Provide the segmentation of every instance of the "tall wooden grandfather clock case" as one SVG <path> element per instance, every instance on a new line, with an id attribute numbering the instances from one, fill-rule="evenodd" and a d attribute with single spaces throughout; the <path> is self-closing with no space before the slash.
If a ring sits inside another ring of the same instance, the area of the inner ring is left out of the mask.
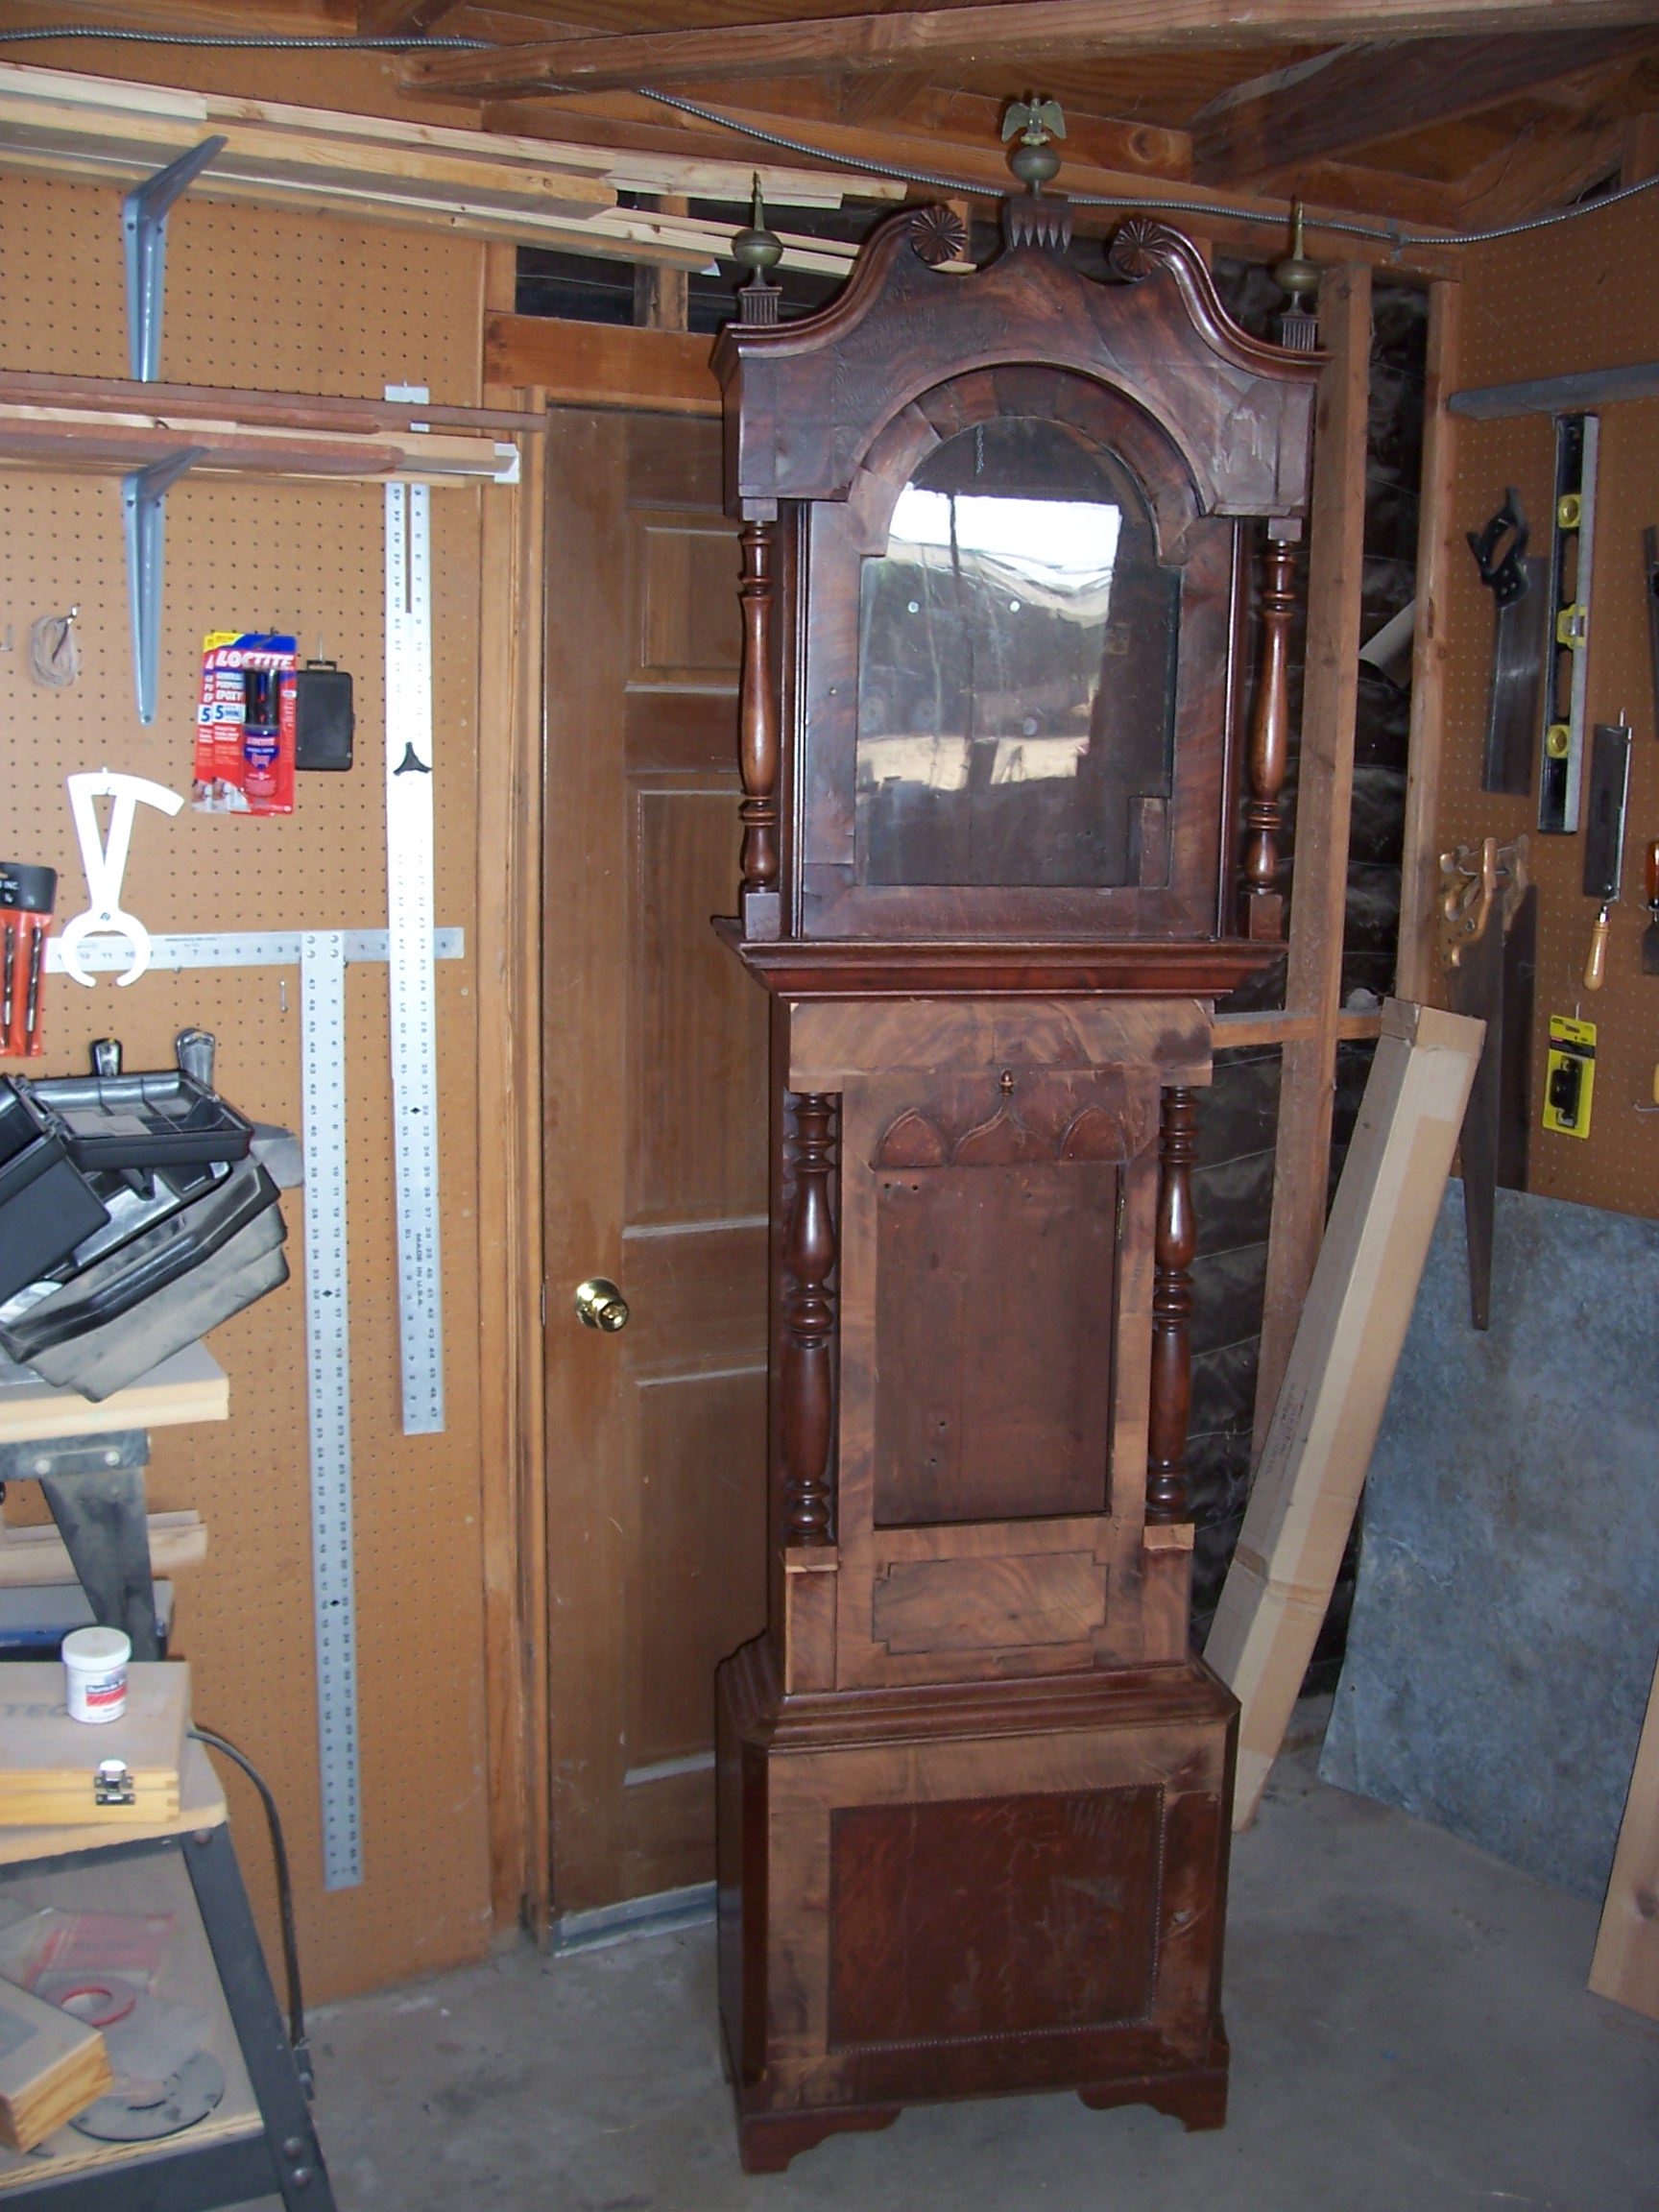
<path id="1" fill-rule="evenodd" d="M 1184 1497 L 1194 1091 L 1210 1079 L 1214 1001 L 1272 955 L 1289 546 L 1307 499 L 1315 356 L 1255 341 L 1230 322 L 1190 242 L 1142 220 L 1118 230 L 1106 283 L 1068 265 L 1065 202 L 1034 192 L 1006 202 L 1001 256 L 961 274 L 961 227 L 944 207 L 909 209 L 874 233 L 837 301 L 804 323 L 734 325 L 721 338 L 730 507 L 742 522 L 744 848 L 739 917 L 719 926 L 772 1001 L 771 1627 L 719 1671 L 720 2000 L 747 2168 L 773 2171 L 835 2128 L 882 2127 L 912 2101 L 1069 2087 L 1096 2106 L 1144 2101 L 1199 2128 L 1223 2123 L 1228 2061 L 1218 2000 L 1235 1703 L 1188 1647 L 1190 1530 Z M 1246 714 L 1248 565 L 1260 517 L 1270 520 L 1261 676 Z"/>

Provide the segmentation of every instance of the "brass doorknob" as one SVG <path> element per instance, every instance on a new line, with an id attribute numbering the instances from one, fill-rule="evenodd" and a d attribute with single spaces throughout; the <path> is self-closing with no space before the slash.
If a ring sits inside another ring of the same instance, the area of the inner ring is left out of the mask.
<path id="1" fill-rule="evenodd" d="M 574 1299 L 575 1310 L 584 1326 L 609 1333 L 618 1332 L 626 1326 L 630 1316 L 630 1310 L 618 1286 L 608 1279 L 592 1278 L 578 1286 Z"/>

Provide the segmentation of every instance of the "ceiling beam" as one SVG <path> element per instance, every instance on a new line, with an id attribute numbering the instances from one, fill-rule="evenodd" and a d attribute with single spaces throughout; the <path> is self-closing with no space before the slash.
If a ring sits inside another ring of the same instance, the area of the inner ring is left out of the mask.
<path id="1" fill-rule="evenodd" d="M 729 158 L 742 137 L 624 93 L 605 93 L 530 101 L 485 108 L 485 127 L 555 140 L 596 141 L 613 149 L 631 145 L 690 154 L 699 147 L 716 147 Z M 902 124 L 873 128 L 814 120 L 805 133 L 825 153 L 847 160 L 895 163 L 953 176 L 974 196 L 994 203 L 1007 195 L 1012 183 L 1001 150 L 991 142 L 962 143 Z M 1282 258 L 1288 237 L 1289 198 L 1247 188 L 1191 190 L 1203 212 L 1160 211 L 1161 218 L 1217 247 L 1260 261 Z M 1186 196 L 1178 180 L 1101 167 L 1068 157 L 1059 187 L 1070 194 L 1121 195 L 1121 208 L 1073 204 L 1077 229 L 1086 236 L 1114 231 L 1144 194 L 1160 200 Z M 1316 258 L 1368 261 L 1415 277 L 1455 277 L 1460 272 L 1454 249 L 1400 247 L 1388 239 L 1326 238 L 1321 229 L 1319 204 L 1309 194 L 1309 249 Z M 772 132 L 792 122 L 772 110 L 746 110 L 722 104 L 733 121 Z M 1208 212 L 1224 204 L 1236 208 L 1236 216 Z M 1270 217 L 1266 222 L 1247 220 L 1250 213 Z"/>
<path id="2" fill-rule="evenodd" d="M 359 36 L 394 37 L 424 36 L 438 29 L 465 4 L 465 0 L 357 0 L 357 31 Z"/>
<path id="3" fill-rule="evenodd" d="M 1659 41 L 1659 26 L 1501 38 L 1483 36 L 1350 45 L 1236 87 L 1196 115 L 1191 121 L 1193 178 L 1206 182 L 1230 183 L 1280 172 L 1297 163 L 1332 156 L 1396 133 L 1454 119 L 1568 75 L 1644 52 Z"/>
<path id="4" fill-rule="evenodd" d="M 1565 130 L 1543 130 L 1535 126 L 1524 132 L 1511 148 L 1493 157 L 1463 181 L 1460 228 L 1475 228 L 1499 226 L 1572 204 L 1589 188 L 1617 175 L 1626 140 L 1623 122 L 1589 117 L 1583 123 Z"/>
<path id="5" fill-rule="evenodd" d="M 1090 59 L 1148 50 L 1340 43 L 1357 34 L 1403 37 L 1551 31 L 1571 53 L 1571 40 L 1587 30 L 1652 24 L 1654 0 L 1002 0 L 998 4 L 556 39 L 470 53 L 445 52 L 406 57 L 402 74 L 406 89 L 500 100 L 557 89 L 602 90 L 711 81 L 731 82 L 823 71 L 876 71 L 1005 62 L 1020 67 L 1022 81 L 1043 61 Z"/>

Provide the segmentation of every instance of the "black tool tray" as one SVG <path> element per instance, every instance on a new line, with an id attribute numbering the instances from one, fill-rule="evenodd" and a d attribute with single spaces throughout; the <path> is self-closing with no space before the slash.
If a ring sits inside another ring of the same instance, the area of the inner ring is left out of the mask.
<path id="1" fill-rule="evenodd" d="M 252 1125 L 219 1096 L 176 1070 L 156 1072 L 47 1079 L 30 1085 L 36 1098 L 56 1115 L 65 1128 L 68 1156 L 83 1170 L 158 1167 L 173 1165 L 238 1162 L 248 1156 L 253 1134 Z"/>
<path id="2" fill-rule="evenodd" d="M 68 1135 L 56 1114 L 31 1094 L 31 1087 L 19 1079 L 0 1078 L 0 1300 L 64 1260 L 76 1245 L 108 1221 L 107 1211 L 68 1155 Z"/>

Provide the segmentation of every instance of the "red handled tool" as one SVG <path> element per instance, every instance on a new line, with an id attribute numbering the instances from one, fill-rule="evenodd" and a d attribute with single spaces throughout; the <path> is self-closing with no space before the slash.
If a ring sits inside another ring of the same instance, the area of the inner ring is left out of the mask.
<path id="1" fill-rule="evenodd" d="M 38 1057 L 42 1054 L 41 1007 L 45 947 L 56 897 L 57 874 L 48 868 L 0 860 L 0 1058 Z"/>

